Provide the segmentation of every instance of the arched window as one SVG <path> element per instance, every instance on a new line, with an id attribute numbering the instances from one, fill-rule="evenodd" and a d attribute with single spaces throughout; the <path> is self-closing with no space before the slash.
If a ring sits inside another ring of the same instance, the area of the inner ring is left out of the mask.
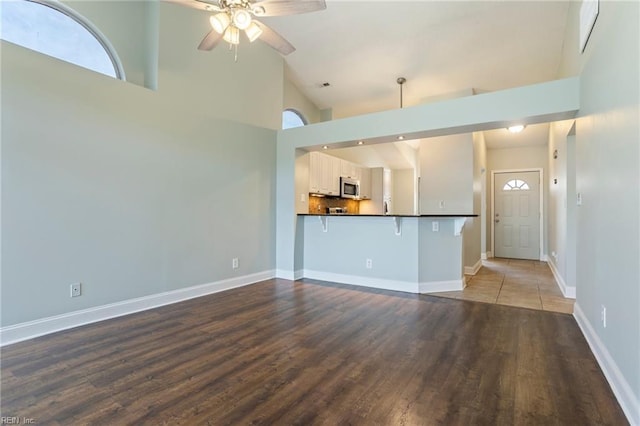
<path id="1" fill-rule="evenodd" d="M 507 182 L 503 187 L 503 191 L 522 190 L 530 190 L 529 186 L 525 181 L 517 179 L 515 179 Z"/>
<path id="2" fill-rule="evenodd" d="M 302 115 L 298 112 L 292 109 L 287 109 L 283 111 L 283 116 L 282 129 L 286 129 L 304 126 L 307 122 Z"/>
<path id="3" fill-rule="evenodd" d="M 22 0 L 18 1 L 1 1 L 1 25 L 0 38 L 7 41 L 112 77 L 124 80 L 125 76 L 122 65 L 114 49 L 104 35 L 91 23 L 72 9 L 56 0 Z"/>

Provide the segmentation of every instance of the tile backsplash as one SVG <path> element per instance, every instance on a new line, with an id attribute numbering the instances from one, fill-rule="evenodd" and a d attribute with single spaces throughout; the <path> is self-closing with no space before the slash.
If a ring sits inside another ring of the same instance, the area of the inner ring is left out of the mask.
<path id="1" fill-rule="evenodd" d="M 346 208 L 348 214 L 359 214 L 359 205 L 360 201 L 356 200 L 330 197 L 320 197 L 309 195 L 309 214 L 325 214 L 328 207 L 337 207 Z"/>

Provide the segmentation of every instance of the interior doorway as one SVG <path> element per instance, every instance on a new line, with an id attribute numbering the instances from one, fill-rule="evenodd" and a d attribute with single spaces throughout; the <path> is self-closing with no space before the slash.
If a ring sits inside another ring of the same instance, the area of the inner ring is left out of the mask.
<path id="1" fill-rule="evenodd" d="M 528 170 L 516 170 L 492 171 L 492 178 L 492 251 L 495 257 L 519 259 L 542 260 L 541 248 L 543 239 L 542 232 L 542 169 L 530 169 Z"/>

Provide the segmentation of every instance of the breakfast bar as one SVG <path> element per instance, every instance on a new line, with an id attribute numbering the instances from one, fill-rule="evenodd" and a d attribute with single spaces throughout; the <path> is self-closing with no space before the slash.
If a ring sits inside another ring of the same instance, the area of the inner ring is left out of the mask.
<path id="1" fill-rule="evenodd" d="M 425 293 L 462 290 L 464 286 L 463 261 L 463 237 L 462 230 L 467 219 L 476 215 L 350 215 L 298 214 L 298 220 L 304 224 L 298 227 L 299 241 L 303 240 L 303 269 L 301 275 L 306 278 L 413 293 Z"/>

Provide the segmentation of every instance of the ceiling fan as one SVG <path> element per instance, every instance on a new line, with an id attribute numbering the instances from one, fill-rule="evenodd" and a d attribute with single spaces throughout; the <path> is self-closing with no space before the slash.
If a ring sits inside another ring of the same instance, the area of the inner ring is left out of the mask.
<path id="1" fill-rule="evenodd" d="M 212 29 L 204 38 L 198 46 L 198 50 L 211 51 L 222 39 L 236 48 L 240 41 L 240 36 L 243 31 L 250 42 L 260 39 L 283 55 L 287 55 L 295 51 L 295 47 L 288 42 L 285 38 L 269 27 L 255 18 L 260 17 L 282 16 L 312 12 L 326 8 L 325 0 L 165 0 L 167 1 L 202 10 L 211 12 L 210 21 Z"/>

